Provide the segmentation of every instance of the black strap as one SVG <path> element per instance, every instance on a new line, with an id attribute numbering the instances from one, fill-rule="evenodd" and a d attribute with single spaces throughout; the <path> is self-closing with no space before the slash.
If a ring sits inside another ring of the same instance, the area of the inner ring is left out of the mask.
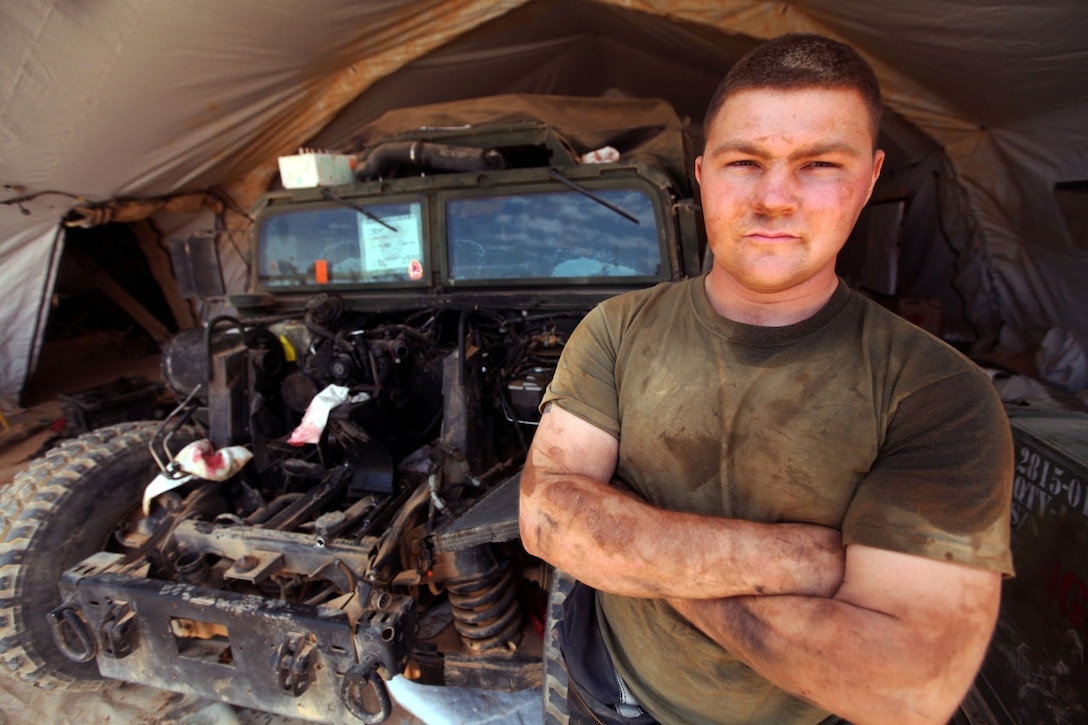
<path id="1" fill-rule="evenodd" d="M 656 721 L 646 713 L 632 717 L 625 717 L 617 712 L 617 708 L 623 701 L 620 689 L 619 678 L 606 647 L 597 619 L 595 590 L 578 581 L 564 602 L 562 619 L 558 624 L 560 646 L 567 665 L 569 680 L 574 683 L 586 706 L 606 725 L 656 725 Z"/>

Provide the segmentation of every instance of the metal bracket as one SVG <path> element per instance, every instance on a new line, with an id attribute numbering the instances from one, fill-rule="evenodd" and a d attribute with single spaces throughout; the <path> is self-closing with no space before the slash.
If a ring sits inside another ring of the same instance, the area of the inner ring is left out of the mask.
<path id="1" fill-rule="evenodd" d="M 114 602 L 110 604 L 99 631 L 103 654 L 116 659 L 122 659 L 132 653 L 138 645 L 139 628 L 136 621 L 135 615 L 130 606 L 124 602 Z"/>
<path id="2" fill-rule="evenodd" d="M 301 696 L 310 686 L 312 679 L 313 655 L 315 650 L 313 642 L 304 635 L 297 635 L 285 639 L 277 649 L 275 664 L 278 682 L 281 690 L 297 698 Z"/>
<path id="3" fill-rule="evenodd" d="M 224 578 L 242 580 L 256 584 L 261 582 L 283 567 L 283 556 L 279 553 L 254 550 L 237 558 L 232 565 L 224 574 Z"/>
<path id="4" fill-rule="evenodd" d="M 358 661 L 372 669 L 386 672 L 391 676 L 404 670 L 418 629 L 418 619 L 413 598 L 384 591 L 373 590 L 367 608 L 361 613 L 355 624 L 354 640 Z"/>

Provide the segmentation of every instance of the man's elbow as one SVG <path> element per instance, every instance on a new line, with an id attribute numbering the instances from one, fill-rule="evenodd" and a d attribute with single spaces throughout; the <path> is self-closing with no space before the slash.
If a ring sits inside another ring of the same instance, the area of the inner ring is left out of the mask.
<path id="1" fill-rule="evenodd" d="M 547 537 L 546 522 L 549 518 L 546 512 L 542 511 L 539 507 L 537 497 L 527 495 L 523 479 L 522 489 L 519 498 L 519 529 L 523 547 L 529 554 L 542 558 L 546 558 L 547 553 L 545 545 Z"/>
<path id="2" fill-rule="evenodd" d="M 880 723 L 942 725 L 950 721 L 974 682 L 986 652 L 996 619 L 996 597 L 993 611 L 978 611 L 972 618 L 959 618 L 946 614 L 944 621 L 935 621 L 895 639 L 896 644 L 889 646 L 883 655 L 869 663 L 868 674 L 859 672 L 860 679 L 855 681 L 855 696 L 848 695 L 845 701 L 821 703 L 849 721 L 861 724 Z M 982 610 L 991 610 L 988 603 Z"/>
<path id="3" fill-rule="evenodd" d="M 523 547 L 530 555 L 541 557 L 540 545 L 539 527 L 536 522 L 534 514 L 526 510 L 527 508 L 526 503 L 523 496 L 520 503 L 519 520 L 519 530 Z"/>
<path id="4" fill-rule="evenodd" d="M 961 619 L 955 633 L 949 632 L 935 638 L 930 643 L 934 655 L 931 660 L 930 683 L 924 689 L 933 694 L 928 703 L 938 722 L 945 723 L 953 716 L 973 684 L 985 658 L 997 621 L 1000 605 L 1001 591 L 1000 575 L 995 575 L 980 589 L 989 593 L 976 593 L 971 609 L 971 615 Z"/>
<path id="5" fill-rule="evenodd" d="M 970 686 L 969 681 L 965 687 L 948 687 L 948 683 L 935 683 L 930 687 L 903 692 L 896 715 L 890 719 L 882 719 L 881 722 L 895 723 L 897 725 L 944 725 L 951 721 Z M 865 723 L 866 719 L 859 719 L 858 723 Z"/>
<path id="6" fill-rule="evenodd" d="M 834 704 L 824 703 L 824 707 L 834 710 L 840 710 L 839 715 L 858 725 L 943 725 L 949 723 L 967 692 L 973 680 L 972 676 L 967 682 L 935 679 L 917 680 L 897 686 L 881 687 L 871 695 L 859 697 L 852 706 L 836 708 Z M 913 679 L 908 675 L 904 679 Z"/>
<path id="7" fill-rule="evenodd" d="M 984 646 L 966 655 L 970 662 L 953 668 L 932 679 L 928 684 L 918 688 L 914 696 L 907 699 L 924 705 L 924 710 L 930 717 L 920 722 L 946 723 L 951 720 L 973 684 L 985 655 L 986 647 Z"/>
<path id="8" fill-rule="evenodd" d="M 535 466 L 531 455 L 522 471 L 519 493 L 519 528 L 523 547 L 529 554 L 546 559 L 546 545 L 550 529 L 555 529 L 555 522 L 542 507 L 544 497 L 542 493 L 542 472 Z"/>
<path id="9" fill-rule="evenodd" d="M 961 643 L 956 651 L 947 651 L 950 636 L 940 643 L 935 642 L 929 643 L 919 642 L 919 646 L 928 647 L 931 656 L 919 658 L 913 672 L 905 677 L 904 687 L 897 695 L 905 717 L 899 722 L 922 723 L 948 723 L 969 691 L 981 666 L 993 627 L 975 626 L 968 642 Z"/>

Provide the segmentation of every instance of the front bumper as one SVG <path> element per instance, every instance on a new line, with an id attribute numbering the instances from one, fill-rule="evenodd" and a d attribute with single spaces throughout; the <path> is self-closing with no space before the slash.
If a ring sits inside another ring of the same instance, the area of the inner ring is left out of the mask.
<path id="1" fill-rule="evenodd" d="M 72 659 L 95 659 L 103 677 L 138 683 L 307 720 L 327 722 L 380 722 L 389 716 L 389 699 L 381 678 L 393 677 L 403 667 L 415 628 L 413 598 L 386 594 L 377 598 L 380 608 L 369 607 L 354 616 L 335 607 L 294 604 L 274 599 L 140 577 L 112 571 L 120 561 L 120 555 L 98 553 L 64 573 L 60 586 L 66 602 L 49 614 L 58 644 Z"/>

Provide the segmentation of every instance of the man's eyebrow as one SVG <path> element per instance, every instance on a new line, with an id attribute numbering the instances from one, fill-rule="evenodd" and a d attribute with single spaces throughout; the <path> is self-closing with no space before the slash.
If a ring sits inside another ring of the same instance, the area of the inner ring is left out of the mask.
<path id="1" fill-rule="evenodd" d="M 833 141 L 800 148 L 790 154 L 790 160 L 833 154 L 843 154 L 856 157 L 864 155 L 863 151 L 848 143 Z M 728 140 L 708 150 L 707 155 L 714 156 L 729 153 L 737 153 L 758 158 L 764 158 L 771 154 L 761 146 L 742 141 L 733 142 Z"/>

